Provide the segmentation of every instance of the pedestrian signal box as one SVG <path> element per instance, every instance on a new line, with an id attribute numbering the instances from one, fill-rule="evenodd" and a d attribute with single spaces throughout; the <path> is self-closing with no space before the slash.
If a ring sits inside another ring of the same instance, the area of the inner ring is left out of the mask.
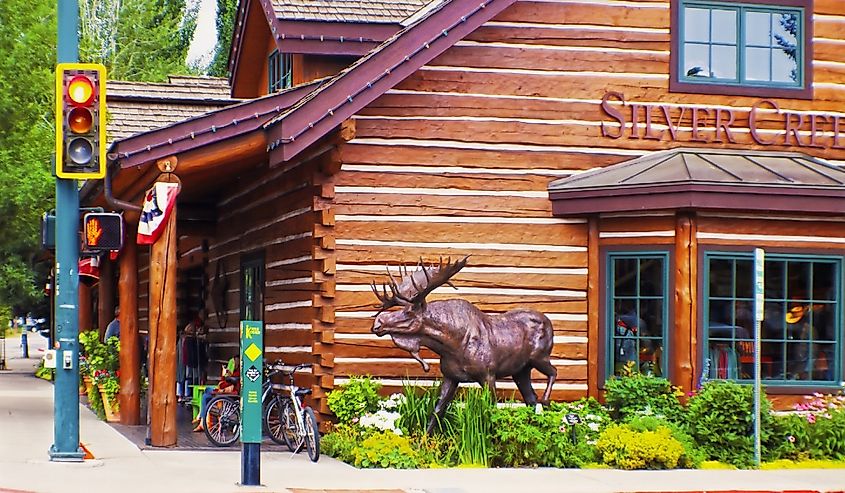
<path id="1" fill-rule="evenodd" d="M 61 178 L 70 179 L 101 179 L 105 177 L 106 167 L 106 142 L 105 138 L 106 124 L 106 68 L 100 64 L 62 63 L 57 65 L 56 74 L 56 175 Z"/>
<path id="2" fill-rule="evenodd" d="M 86 213 L 83 218 L 83 234 L 84 250 L 89 251 L 104 251 L 121 250 L 123 239 L 123 219 L 121 214 L 115 213 Z"/>

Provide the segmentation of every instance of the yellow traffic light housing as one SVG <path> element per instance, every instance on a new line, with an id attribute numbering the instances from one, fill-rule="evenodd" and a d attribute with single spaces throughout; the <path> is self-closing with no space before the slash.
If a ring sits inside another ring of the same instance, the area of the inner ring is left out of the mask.
<path id="1" fill-rule="evenodd" d="M 104 65 L 96 64 L 62 63 L 57 65 L 56 74 L 56 175 L 61 178 L 70 179 L 101 179 L 105 177 L 106 167 L 106 73 Z"/>

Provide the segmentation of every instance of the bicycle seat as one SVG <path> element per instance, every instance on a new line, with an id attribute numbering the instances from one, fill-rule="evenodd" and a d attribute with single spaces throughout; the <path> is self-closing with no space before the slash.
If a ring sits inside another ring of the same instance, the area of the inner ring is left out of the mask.
<path id="1" fill-rule="evenodd" d="M 301 397 L 312 393 L 312 389 L 308 388 L 298 388 L 295 393 L 296 395 Z"/>

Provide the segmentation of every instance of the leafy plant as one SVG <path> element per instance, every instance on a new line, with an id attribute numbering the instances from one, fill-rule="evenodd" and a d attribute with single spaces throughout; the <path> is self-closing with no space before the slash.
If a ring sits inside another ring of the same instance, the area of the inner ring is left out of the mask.
<path id="1" fill-rule="evenodd" d="M 404 400 L 399 406 L 398 410 L 400 414 L 399 425 L 406 434 L 410 434 L 425 433 L 429 419 L 433 415 L 435 406 L 439 393 L 439 387 L 431 387 L 423 389 L 409 382 L 403 382 L 403 392 Z"/>
<path id="2" fill-rule="evenodd" d="M 406 437 L 397 435 L 388 431 L 381 431 L 373 434 L 364 439 L 360 445 L 353 450 L 355 467 L 372 468 L 391 468 L 404 469 L 415 468 L 419 466 L 419 457 L 417 452 Z"/>
<path id="3" fill-rule="evenodd" d="M 753 433 L 753 391 L 751 386 L 738 384 L 730 381 L 714 381 L 706 383 L 699 392 L 689 400 L 687 411 L 687 426 L 689 432 L 709 458 L 729 463 L 738 467 L 750 467 L 753 463 L 754 440 Z M 773 423 L 773 419 L 770 413 L 770 402 L 764 398 L 761 402 L 761 439 L 765 444 L 769 439 Z"/>
<path id="4" fill-rule="evenodd" d="M 670 428 L 663 426 L 657 426 L 653 431 L 649 430 L 639 431 L 629 424 L 615 424 L 607 427 L 601 434 L 596 446 L 603 462 L 608 465 L 622 469 L 672 469 L 677 467 L 684 454 L 684 447 L 673 437 Z"/>
<path id="5" fill-rule="evenodd" d="M 575 425 L 575 435 L 573 441 L 572 425 L 568 425 L 565 420 L 565 413 L 558 411 L 547 411 L 537 414 L 533 408 L 525 406 L 517 406 L 496 409 L 492 416 L 492 461 L 495 465 L 505 467 L 538 466 L 567 467 L 577 467 L 594 460 L 594 449 L 586 438 L 589 428 L 583 425 Z"/>
<path id="6" fill-rule="evenodd" d="M 683 419 L 683 410 L 679 398 L 683 393 L 664 378 L 634 372 L 626 376 L 610 378 L 606 384 L 606 401 L 611 410 L 611 414 L 614 419 L 624 422 L 634 416 L 643 414 L 650 415 L 662 416 L 669 420 L 678 421 Z"/>
<path id="7" fill-rule="evenodd" d="M 461 401 L 455 407 L 454 427 L 459 447 L 459 456 L 462 464 L 488 466 L 490 449 L 491 415 L 495 407 L 495 399 L 488 387 L 480 389 L 471 388 L 466 391 Z"/>
<path id="8" fill-rule="evenodd" d="M 679 458 L 678 467 L 687 468 L 699 468 L 706 458 L 706 454 L 700 449 L 694 440 L 681 425 L 664 419 L 653 416 L 637 416 L 627 423 L 632 431 L 642 432 L 647 431 L 656 432 L 662 428 L 669 429 L 673 438 L 683 447 L 683 455 Z"/>
<path id="9" fill-rule="evenodd" d="M 382 400 L 378 393 L 381 385 L 368 377 L 352 377 L 348 383 L 328 393 L 328 406 L 342 424 L 352 423 L 354 419 L 369 413 L 373 413 L 379 410 L 379 404 Z"/>
<path id="10" fill-rule="evenodd" d="M 351 464 L 355 459 L 355 449 L 360 446 L 363 439 L 363 435 L 358 427 L 352 425 L 340 424 L 333 427 L 330 433 L 328 433 L 321 438 L 321 450 L 325 454 Z"/>

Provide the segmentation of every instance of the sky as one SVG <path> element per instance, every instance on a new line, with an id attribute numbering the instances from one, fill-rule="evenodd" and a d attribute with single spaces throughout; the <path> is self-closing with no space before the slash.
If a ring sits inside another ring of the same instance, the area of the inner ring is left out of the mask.
<path id="1" fill-rule="evenodd" d="M 216 28 L 215 24 L 216 8 L 216 0 L 192 0 L 200 4 L 200 8 L 198 14 L 196 30 L 188 52 L 187 60 L 189 64 L 197 63 L 201 67 L 206 67 L 211 60 L 216 42 Z"/>

